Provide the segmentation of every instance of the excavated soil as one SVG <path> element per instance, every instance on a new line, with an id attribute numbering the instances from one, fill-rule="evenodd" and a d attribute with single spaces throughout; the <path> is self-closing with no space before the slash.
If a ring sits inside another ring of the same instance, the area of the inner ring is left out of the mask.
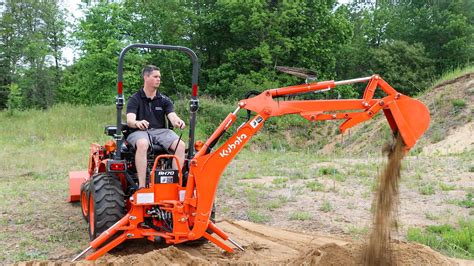
<path id="1" fill-rule="evenodd" d="M 158 247 L 144 241 L 127 241 L 123 246 L 99 259 L 95 263 L 84 261 L 80 261 L 76 263 L 71 263 L 64 261 L 45 261 L 23 262 L 15 265 L 360 265 L 364 264 L 364 257 L 365 243 L 316 233 L 296 232 L 243 221 L 222 221 L 216 224 L 225 231 L 236 241 L 244 247 L 244 252 L 236 251 L 232 254 L 227 254 L 211 243 L 206 243 L 199 246 L 183 245 L 164 247 Z M 398 241 L 392 241 L 393 265 L 469 265 L 468 261 L 453 260 L 438 253 L 423 245 Z"/>
<path id="2" fill-rule="evenodd" d="M 365 264 L 374 266 L 379 265 L 393 265 L 393 260 L 390 243 L 392 229 L 397 229 L 397 215 L 399 200 L 399 186 L 401 167 L 401 162 L 405 154 L 403 140 L 399 134 L 392 145 L 388 144 L 384 147 L 384 153 L 387 154 L 388 160 L 382 173 L 378 179 L 378 188 L 374 200 L 375 211 L 373 218 L 373 226 L 365 256 Z"/>

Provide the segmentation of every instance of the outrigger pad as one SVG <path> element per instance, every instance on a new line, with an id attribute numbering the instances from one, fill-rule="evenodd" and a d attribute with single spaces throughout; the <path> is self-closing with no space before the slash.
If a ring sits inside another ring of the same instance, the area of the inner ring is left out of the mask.
<path id="1" fill-rule="evenodd" d="M 430 121 L 430 116 L 429 111 L 425 105 L 418 100 L 402 95 L 400 99 L 396 100 L 389 105 L 389 108 L 383 110 L 391 128 L 394 132 L 398 131 L 401 135 L 404 142 L 408 149 L 410 149 L 415 145 L 417 141 L 424 133 L 428 129 Z"/>

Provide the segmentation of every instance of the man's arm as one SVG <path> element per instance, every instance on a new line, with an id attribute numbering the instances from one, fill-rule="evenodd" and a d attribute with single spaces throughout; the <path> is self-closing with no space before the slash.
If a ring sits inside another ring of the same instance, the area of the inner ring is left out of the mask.
<path id="1" fill-rule="evenodd" d="M 186 125 L 185 126 L 185 122 L 180 118 L 179 118 L 175 112 L 172 112 L 167 115 L 167 116 L 170 121 L 174 127 L 182 129 L 184 129 Z"/>
<path id="2" fill-rule="evenodd" d="M 127 125 L 131 128 L 137 128 L 141 130 L 144 130 L 148 128 L 149 126 L 149 122 L 145 120 L 136 120 L 136 114 L 134 113 L 127 113 Z"/>

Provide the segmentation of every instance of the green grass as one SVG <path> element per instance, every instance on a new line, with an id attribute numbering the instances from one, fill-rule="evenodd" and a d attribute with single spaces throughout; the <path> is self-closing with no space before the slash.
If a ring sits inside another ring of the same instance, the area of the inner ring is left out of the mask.
<path id="1" fill-rule="evenodd" d="M 407 239 L 410 241 L 422 243 L 449 256 L 468 259 L 474 259 L 474 220 L 470 220 L 466 221 L 460 221 L 458 227 L 455 227 L 447 224 L 435 226 L 429 226 L 425 229 L 415 228 L 409 228 L 407 234 Z"/>
<path id="2" fill-rule="evenodd" d="M 310 181 L 306 183 L 306 187 L 310 189 L 312 191 L 324 191 L 325 189 L 324 184 L 321 183 L 317 181 Z"/>
<path id="3" fill-rule="evenodd" d="M 329 212 L 333 210 L 333 206 L 332 205 L 328 200 L 324 200 L 320 208 L 321 211 L 325 212 Z"/>
<path id="4" fill-rule="evenodd" d="M 333 167 L 321 167 L 318 172 L 319 172 L 319 175 L 326 176 L 330 177 L 330 178 L 339 182 L 343 182 L 346 181 L 346 176 L 335 168 Z"/>
<path id="5" fill-rule="evenodd" d="M 240 179 L 256 179 L 257 177 L 257 175 L 255 169 L 251 169 L 253 170 L 250 170 L 246 172 L 240 176 Z"/>
<path id="6" fill-rule="evenodd" d="M 366 191 L 362 192 L 361 197 L 362 195 L 362 198 L 366 199 L 372 196 L 372 188 L 370 191 Z"/>
<path id="7" fill-rule="evenodd" d="M 440 219 L 440 217 L 439 216 L 434 214 L 430 212 L 425 212 L 424 215 L 425 213 L 425 218 L 427 218 L 427 219 L 435 221 Z"/>
<path id="8" fill-rule="evenodd" d="M 0 155 L 0 159 L 3 163 L 2 172 L 3 176 L 27 175 L 33 172 L 38 173 L 52 172 L 66 174 L 71 168 L 80 169 L 87 168 L 87 159 L 90 143 L 94 142 L 103 143 L 111 138 L 103 134 L 104 126 L 114 124 L 114 107 L 98 106 L 92 107 L 64 105 L 56 105 L 47 111 L 39 110 L 32 110 L 21 112 L 17 112 L 11 117 L 5 112 L 0 112 L 0 145 L 4 151 Z M 17 160 L 21 157 L 26 160 Z"/>
<path id="9" fill-rule="evenodd" d="M 282 196 L 277 197 L 279 198 L 273 199 L 271 200 L 266 203 L 266 207 L 271 211 L 278 209 L 285 205 L 288 201 L 288 199 Z"/>
<path id="10" fill-rule="evenodd" d="M 321 167 L 319 170 L 319 174 L 322 175 L 334 175 L 339 173 L 337 169 L 333 167 Z"/>
<path id="11" fill-rule="evenodd" d="M 435 189 L 433 184 L 431 183 L 425 183 L 427 184 L 422 184 L 418 189 L 419 193 L 422 195 L 431 195 L 435 194 Z"/>
<path id="12" fill-rule="evenodd" d="M 270 217 L 264 213 L 259 209 L 249 209 L 247 212 L 247 216 L 249 220 L 249 221 L 257 223 L 264 223 L 269 221 L 270 219 Z"/>
<path id="13" fill-rule="evenodd" d="M 277 185 L 281 185 L 286 184 L 286 181 L 287 183 L 289 179 L 287 178 L 281 177 L 277 177 L 279 178 L 276 178 L 272 180 L 272 184 Z"/>
<path id="14" fill-rule="evenodd" d="M 310 220 L 311 218 L 311 214 L 307 212 L 303 211 L 296 211 L 290 214 L 290 220 L 297 220 L 301 221 Z"/>
<path id="15" fill-rule="evenodd" d="M 255 189 L 251 188 L 245 188 L 244 192 L 248 201 L 251 206 L 258 206 L 259 202 L 259 200 L 260 192 Z"/>
<path id="16" fill-rule="evenodd" d="M 18 111 L 11 114 L 0 112 L 0 160 L 2 165 L 0 176 L 0 222 L 5 229 L 0 236 L 0 244 L 5 247 L 0 250 L 0 261 L 7 262 L 50 258 L 60 250 L 67 256 L 72 256 L 76 252 L 86 247 L 89 239 L 86 226 L 80 214 L 80 207 L 76 204 L 71 204 L 66 201 L 68 194 L 68 171 L 87 169 L 90 142 L 103 143 L 111 138 L 103 134 L 104 125 L 113 124 L 115 118 L 113 106 L 102 106 L 88 107 L 63 104 L 55 106 L 48 110 L 38 110 Z M 28 228 L 36 228 L 29 232 Z"/>
<path id="17" fill-rule="evenodd" d="M 474 65 L 470 65 L 472 66 L 468 66 L 454 69 L 452 71 L 446 72 L 444 74 L 434 81 L 432 86 L 430 87 L 435 87 L 440 84 L 444 82 L 452 80 L 456 78 L 464 75 L 470 73 L 474 72 Z"/>
<path id="18" fill-rule="evenodd" d="M 458 202 L 458 205 L 462 207 L 469 208 L 473 208 L 474 206 L 474 200 L 473 198 L 474 196 L 472 192 L 470 192 L 466 194 L 465 199 L 462 200 Z"/>
<path id="19" fill-rule="evenodd" d="M 474 165 L 472 166 L 470 166 L 468 171 L 472 173 L 473 171 L 474 173 Z"/>
<path id="20" fill-rule="evenodd" d="M 451 185 L 441 182 L 439 182 L 439 186 L 442 191 L 448 191 L 455 190 L 456 188 L 456 186 L 455 185 Z"/>
<path id="21" fill-rule="evenodd" d="M 454 108 L 458 109 L 462 109 L 463 108 L 467 105 L 465 101 L 466 100 L 460 99 L 453 99 L 451 102 Z"/>

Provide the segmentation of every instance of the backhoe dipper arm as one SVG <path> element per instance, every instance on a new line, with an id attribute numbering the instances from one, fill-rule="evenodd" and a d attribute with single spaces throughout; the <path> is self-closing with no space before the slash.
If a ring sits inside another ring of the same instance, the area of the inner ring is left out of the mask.
<path id="1" fill-rule="evenodd" d="M 290 114 L 298 114 L 310 121 L 325 120 L 345 120 L 340 126 L 341 132 L 373 117 L 379 111 L 383 109 L 392 130 L 401 134 L 408 150 L 413 147 L 417 140 L 427 130 L 429 123 L 429 112 L 425 105 L 419 101 L 399 93 L 377 75 L 369 77 L 335 82 L 331 81 L 319 82 L 268 90 L 252 98 L 241 100 L 237 109 L 228 115 L 191 161 L 190 171 L 185 199 L 185 209 L 196 207 L 194 225 L 188 236 L 189 240 L 201 237 L 207 229 L 211 210 L 220 177 L 227 166 L 253 135 L 261 129 L 264 123 L 269 117 Z M 338 85 L 348 84 L 369 81 L 362 99 L 328 100 L 274 101 L 275 97 L 332 89 Z M 256 112 L 255 116 L 239 128 L 224 144 L 212 151 L 208 147 L 236 122 L 236 114 L 242 108 Z M 381 99 L 372 99 L 378 86 L 388 95 Z M 197 195 L 193 197 L 195 187 Z"/>

